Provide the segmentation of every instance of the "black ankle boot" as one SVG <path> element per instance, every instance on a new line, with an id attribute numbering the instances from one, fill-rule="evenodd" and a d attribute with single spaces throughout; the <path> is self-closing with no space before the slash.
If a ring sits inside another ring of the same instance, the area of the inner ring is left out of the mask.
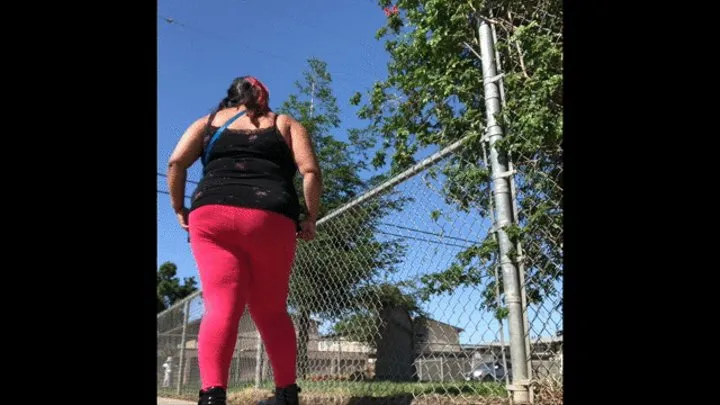
<path id="1" fill-rule="evenodd" d="M 218 387 L 212 387 L 206 390 L 201 390 L 199 394 L 200 399 L 199 400 L 198 405 L 226 405 L 226 390 L 222 388 Z"/>
<path id="2" fill-rule="evenodd" d="M 258 405 L 299 405 L 298 395 L 302 390 L 295 384 L 293 384 L 284 388 L 276 388 L 274 398 L 267 400 L 263 400 L 258 403 Z"/>

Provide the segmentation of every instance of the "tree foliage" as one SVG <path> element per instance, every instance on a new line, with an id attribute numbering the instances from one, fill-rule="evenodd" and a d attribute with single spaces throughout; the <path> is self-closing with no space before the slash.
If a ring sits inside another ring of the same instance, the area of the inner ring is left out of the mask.
<path id="1" fill-rule="evenodd" d="M 358 116 L 371 121 L 362 140 L 381 145 L 372 163 L 377 167 L 389 164 L 393 174 L 413 165 L 418 149 L 432 145 L 443 147 L 467 136 L 470 140 L 438 170 L 446 179 L 443 193 L 447 202 L 462 210 L 475 212 L 488 219 L 491 214 L 491 173 L 484 161 L 483 135 L 486 121 L 478 29 L 480 17 L 491 21 L 496 29 L 506 103 L 499 119 L 506 136 L 498 146 L 501 152 L 509 154 L 517 171 L 515 178 L 518 224 L 507 231 L 515 242 L 522 242 L 528 299 L 530 303 L 538 303 L 556 294 L 556 284 L 562 277 L 562 6 L 560 0 L 513 0 L 469 2 L 462 0 L 400 0 L 396 3 L 400 12 L 388 16 L 386 25 L 377 32 L 377 39 L 384 39 L 390 58 L 387 79 L 376 83 L 364 97 L 358 93 L 350 101 L 356 104 L 364 103 Z M 423 277 L 425 298 L 465 285 L 478 285 L 488 274 L 493 281 L 498 263 L 497 246 L 492 234 L 488 233 L 479 244 L 458 254 L 454 263 L 445 270 Z M 484 306 L 503 316 L 507 311 L 497 307 L 497 290 L 502 294 L 502 284 L 492 281 L 485 290 Z M 377 3 L 382 7 L 389 7 L 390 1 L 382 0 Z"/>
<path id="2" fill-rule="evenodd" d="M 188 296 L 197 290 L 197 283 L 194 277 L 187 277 L 183 279 L 182 284 L 177 275 L 177 266 L 171 262 L 165 262 L 158 268 L 157 275 L 157 314 L 168 308 L 180 300 Z"/>
<path id="3" fill-rule="evenodd" d="M 319 227 L 316 239 L 309 243 L 300 242 L 297 251 L 290 291 L 289 305 L 297 314 L 299 334 L 298 353 L 298 362 L 301 376 L 306 366 L 309 317 L 335 318 L 348 316 L 358 310 L 362 290 L 380 271 L 390 271 L 398 259 L 402 247 L 396 243 L 382 243 L 376 239 L 374 230 L 378 220 L 396 207 L 399 202 L 388 197 L 379 199 L 363 204 L 362 208 L 341 214 Z M 340 127 L 339 110 L 332 89 L 332 81 L 325 62 L 317 59 L 310 59 L 302 81 L 296 83 L 297 93 L 290 96 L 277 112 L 289 114 L 303 124 L 313 139 L 313 143 L 323 174 L 323 191 L 319 218 L 348 202 L 376 180 L 362 181 L 360 171 L 366 167 L 361 155 L 353 153 L 353 148 L 361 147 L 362 140 L 350 133 L 350 143 L 342 141 L 335 136 Z M 302 200 L 302 179 L 296 185 Z"/>

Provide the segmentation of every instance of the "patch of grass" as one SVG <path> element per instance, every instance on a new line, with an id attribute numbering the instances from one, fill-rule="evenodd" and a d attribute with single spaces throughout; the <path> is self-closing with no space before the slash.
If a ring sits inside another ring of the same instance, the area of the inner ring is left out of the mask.
<path id="1" fill-rule="evenodd" d="M 428 382 L 401 382 L 379 381 L 337 382 L 317 382 L 305 381 L 299 383 L 304 392 L 321 392 L 325 393 L 334 392 L 351 396 L 374 397 L 379 397 L 409 394 L 419 395 L 424 394 L 459 395 L 498 396 L 507 395 L 504 386 L 500 384 L 474 382 L 462 383 L 456 382 L 452 383 Z"/>
<path id="2" fill-rule="evenodd" d="M 366 401 L 372 399 L 391 399 L 398 402 L 407 403 L 413 398 L 421 397 L 434 398 L 439 401 L 441 397 L 467 397 L 507 398 L 507 392 L 503 384 L 483 382 L 402 382 L 380 381 L 325 381 L 321 382 L 302 380 L 297 383 L 302 389 L 302 396 L 315 401 L 337 400 L 341 403 L 354 403 L 358 400 Z M 270 395 L 274 387 L 272 382 L 263 383 L 257 390 L 252 382 L 242 384 L 233 386 L 228 389 L 228 397 L 234 399 L 232 403 L 241 404 L 259 400 Z M 175 395 L 175 389 L 158 389 L 158 395 L 162 396 L 195 400 L 200 386 L 186 386 L 180 396 Z"/>
<path id="3" fill-rule="evenodd" d="M 359 381 L 355 382 L 345 381 L 331 381 L 317 382 L 300 380 L 298 384 L 303 392 L 326 393 L 338 393 L 351 396 L 364 396 L 377 397 L 408 394 L 472 395 L 483 396 L 507 396 L 507 392 L 503 384 L 498 383 L 480 382 L 401 382 L 379 381 Z M 255 387 L 251 382 L 238 386 L 229 387 L 229 392 L 238 392 Z M 261 383 L 260 389 L 270 390 L 274 389 L 273 383 Z"/>
<path id="4" fill-rule="evenodd" d="M 326 381 L 322 382 L 310 381 L 300 381 L 302 404 L 323 405 L 386 405 L 390 404 L 407 405 L 453 405 L 457 404 L 490 405 L 509 405 L 508 394 L 503 384 L 482 382 L 401 382 L 379 381 Z M 263 383 L 257 390 L 252 382 L 248 382 L 230 387 L 228 405 L 254 405 L 260 400 L 270 397 L 274 388 L 272 382 Z M 563 405 L 563 382 L 549 379 L 533 383 L 536 405 Z M 176 395 L 176 388 L 158 388 L 158 396 L 196 401 L 199 385 L 184 386 L 181 395 Z"/>

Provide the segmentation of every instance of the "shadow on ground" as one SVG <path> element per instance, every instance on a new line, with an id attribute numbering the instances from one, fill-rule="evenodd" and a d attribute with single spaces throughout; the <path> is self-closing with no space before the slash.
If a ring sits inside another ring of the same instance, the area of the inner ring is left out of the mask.
<path id="1" fill-rule="evenodd" d="M 363 396 L 345 396 L 341 394 L 303 393 L 300 397 L 301 404 L 306 405 L 454 405 L 458 404 L 475 405 L 509 405 L 507 398 L 493 397 L 472 397 L 460 395 L 456 397 L 449 397 L 445 395 L 433 394 L 401 394 L 381 397 Z M 229 395 L 228 405 L 255 405 L 260 400 L 270 398 L 271 392 L 264 390 L 249 389 Z"/>
<path id="2" fill-rule="evenodd" d="M 416 386 L 409 392 L 400 392 L 385 396 L 366 396 L 344 392 L 320 392 L 316 391 L 304 392 L 300 395 L 302 405 L 461 405 L 510 405 L 507 394 L 491 390 L 478 395 L 478 387 L 468 386 L 462 386 L 428 387 L 424 390 Z M 546 381 L 534 384 L 535 400 L 535 405 L 563 405 L 563 387 L 561 382 Z M 228 405 L 256 405 L 258 401 L 270 398 L 272 391 L 268 389 L 257 389 L 251 387 L 228 393 Z M 179 396 L 167 392 L 164 396 L 178 398 L 197 402 L 197 390 L 188 389 Z"/>

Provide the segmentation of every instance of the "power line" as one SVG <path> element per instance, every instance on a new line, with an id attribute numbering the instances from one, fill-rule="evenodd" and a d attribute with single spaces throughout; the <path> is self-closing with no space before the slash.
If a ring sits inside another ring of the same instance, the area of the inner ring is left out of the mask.
<path id="1" fill-rule="evenodd" d="M 191 183 L 197 185 L 200 183 L 198 182 L 193 180 L 187 179 L 186 178 L 186 182 Z M 168 177 L 167 174 L 159 172 L 157 172 L 157 175 L 163 177 L 167 178 Z"/>
<path id="2" fill-rule="evenodd" d="M 454 244 L 445 242 L 429 240 L 429 239 L 420 238 L 412 236 L 402 235 L 376 230 L 375 232 L 380 234 L 397 237 L 401 238 L 414 240 L 423 242 L 436 244 L 444 246 L 449 246 L 461 248 L 466 249 L 470 247 L 470 246 Z"/>
<path id="3" fill-rule="evenodd" d="M 169 195 L 171 194 L 167 191 L 161 190 L 155 190 L 159 193 Z M 185 195 L 185 198 L 190 199 L 192 199 L 192 197 Z"/>
<path id="4" fill-rule="evenodd" d="M 225 35 L 188 25 L 188 24 L 180 22 L 173 18 L 161 15 L 158 15 L 158 18 L 172 25 L 177 25 L 186 28 L 192 28 L 192 30 L 212 36 L 225 40 L 227 39 L 237 41 L 237 38 L 231 38 Z M 284 61 L 288 59 L 280 55 L 247 45 L 248 44 L 243 44 L 243 48 L 259 53 L 264 54 Z"/>
<path id="5" fill-rule="evenodd" d="M 174 18 L 163 15 L 158 15 L 157 18 L 171 25 L 175 25 L 207 35 L 220 39 L 236 42 L 238 39 L 226 35 L 189 25 L 186 23 L 181 22 Z M 269 56 L 284 62 L 288 62 L 290 60 L 285 56 L 279 55 L 262 49 L 253 47 L 243 43 L 243 48 L 256 53 Z M 348 77 L 346 78 L 353 78 L 357 77 L 357 74 L 351 74 L 340 71 L 336 71 L 332 74 Z M 352 92 L 356 90 L 343 85 L 339 87 L 344 87 Z"/>
<path id="6" fill-rule="evenodd" d="M 449 239 L 472 244 L 478 244 L 481 242 L 441 234 L 409 227 L 384 222 L 380 222 L 381 225 L 392 227 L 409 231 L 434 236 L 441 238 Z M 408 236 L 404 236 L 388 233 L 379 232 L 391 236 L 397 236 L 409 238 L 432 243 L 438 243 L 443 244 L 443 242 L 432 241 L 424 239 Z M 162 190 L 157 190 L 158 193 L 169 195 L 171 194 L 169 192 Z M 167 178 L 167 174 L 159 172 L 156 175 Z M 199 182 L 192 180 L 186 180 L 186 181 L 197 185 Z M 449 246 L 466 247 L 452 244 L 448 244 Z M 184 198 L 193 199 L 189 195 Z"/>
<path id="7" fill-rule="evenodd" d="M 186 28 L 190 28 L 198 32 L 208 34 L 226 40 L 236 41 L 236 39 L 219 33 L 197 28 L 196 26 L 191 26 L 186 23 L 180 22 L 177 19 L 163 15 L 158 15 L 157 18 L 171 25 L 177 25 Z M 286 57 L 269 52 L 262 49 L 252 47 L 244 44 L 243 47 L 255 52 L 271 56 L 287 63 L 288 59 Z M 357 74 L 351 74 L 340 71 L 336 71 L 332 74 L 349 77 L 357 77 Z M 340 86 L 350 91 L 351 93 L 357 91 L 341 84 Z M 410 123 L 411 119 L 405 118 L 403 125 Z M 421 127 L 425 127 L 428 123 L 426 118 L 425 123 L 421 123 Z M 362 71 L 364 69 L 357 69 Z"/>
<path id="8" fill-rule="evenodd" d="M 414 240 L 422 242 L 430 243 L 444 246 L 448 246 L 466 249 L 470 247 L 470 246 L 455 244 L 446 242 L 415 237 L 413 236 L 403 235 L 377 230 L 375 230 L 375 233 L 406 239 Z M 406 227 L 401 228 L 409 230 L 416 232 L 439 236 L 443 236 L 441 235 Z M 170 193 L 166 191 L 162 190 L 155 190 L 159 193 L 167 195 L 170 195 Z M 456 239 L 466 241 L 460 238 L 456 238 L 447 236 L 442 237 Z M 192 197 L 186 195 L 185 198 L 192 200 Z M 392 226 L 394 225 L 388 224 L 384 224 L 387 225 Z M 473 243 L 472 241 L 468 241 L 466 242 Z"/>
<path id="9" fill-rule="evenodd" d="M 465 242 L 473 244 L 478 244 L 481 242 L 461 238 L 452 236 L 445 235 L 428 231 L 426 231 L 414 228 L 398 225 L 382 222 L 378 222 L 382 225 L 393 227 L 410 231 L 425 234 L 442 238 L 455 240 L 458 241 Z"/>
<path id="10" fill-rule="evenodd" d="M 185 23 L 180 22 L 173 18 L 161 15 L 157 15 L 159 19 L 171 25 L 177 25 L 186 29 L 190 29 L 226 40 L 230 40 L 235 41 L 236 39 L 225 35 L 191 26 Z M 413 232 L 445 238 L 473 244 L 477 244 L 479 242 L 451 236 L 447 236 L 427 231 L 386 223 L 381 224 L 398 228 Z M 409 236 L 400 235 L 378 231 L 379 233 L 391 236 L 401 237 L 430 243 L 434 243 L 449 246 L 453 246 L 463 248 L 467 248 L 467 246 L 458 245 Z M 285 62 L 289 61 L 286 57 L 261 49 L 252 47 L 245 44 L 244 48 L 257 53 L 267 55 Z M 350 77 L 356 76 L 342 72 L 335 72 L 335 74 Z M 199 184 L 198 182 L 191 180 L 187 180 L 188 183 Z M 158 176 L 167 177 L 167 175 L 158 172 Z M 166 191 L 158 190 L 159 193 L 170 194 Z M 412 120 L 405 118 L 405 125 Z M 424 126 L 428 124 L 427 120 L 421 125 Z M 191 199 L 188 195 L 184 197 Z"/>
<path id="11" fill-rule="evenodd" d="M 191 26 L 185 23 L 180 22 L 176 19 L 163 15 L 158 15 L 158 19 L 167 22 L 168 24 L 180 26 L 184 28 L 190 28 L 195 31 L 226 40 L 236 41 L 236 39 L 225 35 Z M 267 51 L 249 46 L 245 44 L 243 47 L 255 52 L 273 57 L 284 62 L 288 62 L 288 58 Z M 339 86 L 337 81 L 334 81 L 333 85 L 344 88 L 352 93 L 356 92 L 357 89 L 346 86 L 342 84 L 341 80 Z M 356 74 L 351 74 L 340 71 L 336 71 L 331 74 L 349 77 L 356 77 Z M 410 123 L 410 119 L 404 117 L 404 121 L 403 125 Z M 420 127 L 425 127 L 428 123 L 426 119 L 426 122 L 422 123 Z"/>

